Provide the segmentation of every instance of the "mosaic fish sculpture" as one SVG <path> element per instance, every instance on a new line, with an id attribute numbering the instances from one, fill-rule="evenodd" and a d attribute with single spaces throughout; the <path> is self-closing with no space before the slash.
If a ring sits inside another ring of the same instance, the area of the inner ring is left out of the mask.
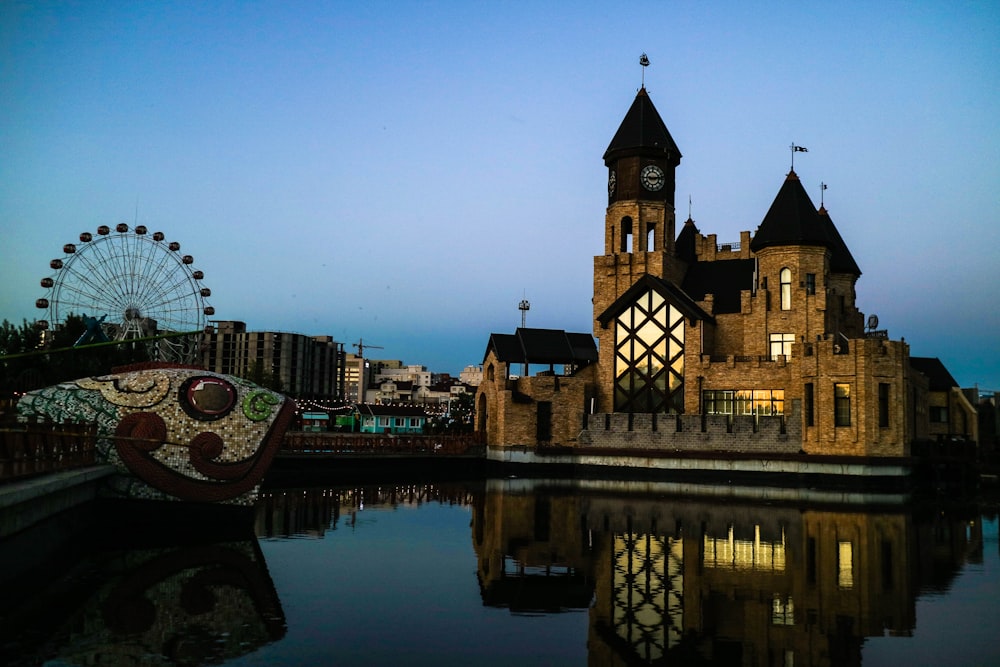
<path id="1" fill-rule="evenodd" d="M 192 367 L 152 363 L 118 369 L 109 374 L 63 383 L 24 394 L 17 405 L 20 420 L 44 418 L 57 422 L 97 423 L 98 427 L 97 460 L 115 465 L 124 474 L 115 476 L 111 484 L 112 495 L 136 499 L 175 500 L 208 503 L 253 504 L 261 480 L 270 465 L 295 414 L 295 404 L 290 399 L 240 378 L 213 373 Z"/>

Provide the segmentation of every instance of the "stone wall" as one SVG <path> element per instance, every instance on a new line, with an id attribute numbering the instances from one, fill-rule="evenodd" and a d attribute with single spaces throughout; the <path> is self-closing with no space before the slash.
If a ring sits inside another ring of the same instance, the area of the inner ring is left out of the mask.
<path id="1" fill-rule="evenodd" d="M 670 451 L 782 454 L 798 454 L 802 445 L 800 401 L 796 399 L 792 403 L 791 412 L 783 417 L 764 417 L 713 415 L 682 415 L 605 413 L 588 415 L 587 426 L 576 440 L 580 448 L 652 449 Z"/>

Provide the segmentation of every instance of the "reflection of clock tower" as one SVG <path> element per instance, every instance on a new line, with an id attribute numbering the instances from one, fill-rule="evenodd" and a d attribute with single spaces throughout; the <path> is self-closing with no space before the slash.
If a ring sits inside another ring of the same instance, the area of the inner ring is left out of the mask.
<path id="1" fill-rule="evenodd" d="M 643 86 L 637 95 L 604 155 L 604 160 L 608 170 L 608 206 L 606 215 L 604 255 L 595 257 L 594 294 L 595 318 L 645 274 L 680 282 L 683 272 L 676 259 L 674 250 L 675 228 L 674 196 L 675 192 L 675 169 L 681 158 L 681 154 Z"/>

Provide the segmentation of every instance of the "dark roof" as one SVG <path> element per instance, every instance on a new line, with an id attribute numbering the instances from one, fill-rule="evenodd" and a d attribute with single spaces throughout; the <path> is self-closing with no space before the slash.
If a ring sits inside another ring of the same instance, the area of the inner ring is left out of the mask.
<path id="1" fill-rule="evenodd" d="M 413 389 L 414 383 L 412 380 L 401 380 L 390 378 L 386 378 L 376 383 L 380 387 L 388 383 L 392 384 L 400 391 L 409 391 Z"/>
<path id="2" fill-rule="evenodd" d="M 848 273 L 859 277 L 862 272 L 842 238 L 824 206 L 821 206 L 818 212 L 821 220 L 825 225 L 832 242 L 831 253 L 831 271 L 838 273 Z"/>
<path id="3" fill-rule="evenodd" d="M 408 405 L 385 405 L 364 403 L 356 405 L 356 409 L 363 415 L 374 416 L 422 417 L 426 417 L 427 414 L 423 407 Z"/>
<path id="4" fill-rule="evenodd" d="M 794 171 L 790 171 L 771 206 L 757 230 L 751 243 L 751 249 L 755 252 L 765 247 L 777 245 L 814 245 L 827 247 L 830 243 L 829 237 L 816 209 Z"/>
<path id="5" fill-rule="evenodd" d="M 643 86 L 638 92 L 636 97 L 604 154 L 605 163 L 615 159 L 625 152 L 661 157 L 665 156 L 675 165 L 679 164 L 682 155 Z"/>
<path id="6" fill-rule="evenodd" d="M 597 318 L 602 327 L 606 327 L 611 320 L 633 304 L 642 294 L 651 289 L 657 292 L 681 311 L 684 316 L 691 319 L 699 319 L 714 322 L 714 318 L 703 310 L 691 297 L 680 288 L 670 282 L 645 273 Z"/>
<path id="7" fill-rule="evenodd" d="M 850 273 L 860 277 L 861 271 L 826 211 L 817 211 L 795 172 L 790 171 L 766 215 L 754 234 L 750 247 L 755 253 L 768 246 L 807 245 L 826 247 L 831 251 L 831 272 Z"/>
<path id="8" fill-rule="evenodd" d="M 695 225 L 693 219 L 689 217 L 685 222 L 683 227 L 675 242 L 676 254 L 679 259 L 689 263 L 693 263 L 697 261 L 696 250 L 696 236 L 699 231 Z"/>
<path id="9" fill-rule="evenodd" d="M 681 286 L 682 290 L 694 300 L 701 301 L 709 294 L 714 294 L 713 307 L 714 314 L 739 313 L 742 306 L 741 291 L 753 289 L 755 260 L 751 259 L 736 259 L 705 262 L 696 262 L 689 267 Z"/>
<path id="10" fill-rule="evenodd" d="M 910 357 L 910 364 L 912 368 L 926 376 L 929 381 L 929 389 L 932 391 L 947 391 L 953 387 L 958 387 L 957 383 L 942 363 L 938 358 Z"/>
<path id="11" fill-rule="evenodd" d="M 514 334 L 504 334 L 492 333 L 484 359 L 492 349 L 498 360 L 508 363 L 583 365 L 598 361 L 597 349 L 592 335 L 584 333 L 569 333 L 563 330 L 526 328 L 518 328 Z"/>

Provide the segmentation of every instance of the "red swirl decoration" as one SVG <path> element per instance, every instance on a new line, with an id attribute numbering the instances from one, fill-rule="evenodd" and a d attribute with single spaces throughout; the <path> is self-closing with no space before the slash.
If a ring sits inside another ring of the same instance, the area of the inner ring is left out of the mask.
<path id="1" fill-rule="evenodd" d="M 133 447 L 144 452 L 149 452 L 161 447 L 167 437 L 167 428 L 165 422 L 158 414 L 150 412 L 138 412 L 127 415 L 119 422 L 115 432 L 115 444 L 118 449 Z"/>
<path id="2" fill-rule="evenodd" d="M 153 413 L 134 413 L 126 416 L 118 425 L 114 443 L 117 451 L 127 468 L 140 479 L 151 486 L 180 500 L 199 502 L 218 502 L 232 499 L 250 491 L 260 482 L 279 448 L 284 434 L 294 418 L 295 403 L 286 399 L 268 433 L 250 458 L 230 463 L 213 461 L 223 452 L 224 441 L 217 433 L 203 432 L 195 436 L 189 443 L 189 461 L 196 470 L 210 479 L 195 479 L 169 467 L 151 455 L 152 451 L 163 445 L 168 433 L 162 418 Z"/>

